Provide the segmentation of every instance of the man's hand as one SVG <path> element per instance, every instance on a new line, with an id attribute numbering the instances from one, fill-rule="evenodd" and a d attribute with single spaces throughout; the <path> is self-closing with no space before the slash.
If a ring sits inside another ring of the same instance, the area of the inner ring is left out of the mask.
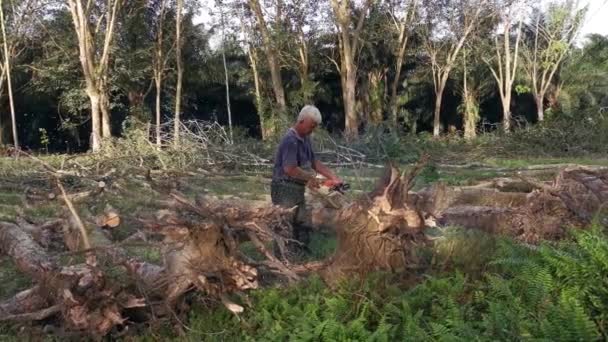
<path id="1" fill-rule="evenodd" d="M 331 189 L 333 187 L 344 183 L 342 180 L 336 177 L 337 178 L 332 179 L 328 179 L 323 182 L 323 185 Z"/>
<path id="2" fill-rule="evenodd" d="M 328 179 L 326 179 L 323 183 L 323 185 L 331 189 L 332 188 L 345 182 L 341 179 L 337 177 L 334 178 Z"/>
<path id="3" fill-rule="evenodd" d="M 313 177 L 307 182 L 307 186 L 312 189 L 317 189 L 321 186 L 321 182 L 315 177 Z"/>

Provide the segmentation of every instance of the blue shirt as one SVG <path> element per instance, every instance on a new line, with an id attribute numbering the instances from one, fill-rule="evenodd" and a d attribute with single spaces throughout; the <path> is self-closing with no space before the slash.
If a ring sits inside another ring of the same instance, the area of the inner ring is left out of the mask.
<path id="1" fill-rule="evenodd" d="M 278 146 L 274 161 L 273 180 L 287 180 L 296 181 L 301 183 L 302 181 L 296 180 L 288 176 L 284 171 L 284 167 L 289 166 L 297 166 L 305 170 L 312 169 L 315 159 L 315 155 L 313 151 L 311 141 L 309 137 L 300 137 L 294 129 L 290 128 L 281 140 Z"/>

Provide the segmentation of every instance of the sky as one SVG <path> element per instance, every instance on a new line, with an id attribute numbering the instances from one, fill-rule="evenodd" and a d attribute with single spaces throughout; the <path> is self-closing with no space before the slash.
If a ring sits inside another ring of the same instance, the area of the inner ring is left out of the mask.
<path id="1" fill-rule="evenodd" d="M 608 0 L 590 0 L 586 2 L 583 2 L 589 4 L 589 9 L 584 26 L 581 30 L 581 38 L 591 33 L 598 33 L 604 35 L 608 35 Z"/>
<path id="2" fill-rule="evenodd" d="M 579 41 L 584 39 L 585 36 L 592 33 L 598 33 L 604 35 L 608 35 L 608 0 L 581 0 L 580 2 L 581 6 L 589 5 L 589 10 L 586 19 L 579 36 Z M 203 22 L 208 24 L 211 20 L 207 9 L 203 8 L 198 16 L 194 18 L 195 23 Z M 208 6 L 214 6 L 210 0 Z M 540 0 L 545 3 L 550 1 L 545 0 Z"/>

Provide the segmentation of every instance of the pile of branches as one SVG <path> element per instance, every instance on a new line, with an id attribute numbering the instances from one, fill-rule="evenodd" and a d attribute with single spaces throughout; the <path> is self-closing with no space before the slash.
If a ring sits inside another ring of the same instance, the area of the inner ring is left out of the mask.
<path id="1" fill-rule="evenodd" d="M 298 280 L 299 276 L 284 259 L 276 257 L 268 247 L 274 241 L 281 253 L 285 253 L 285 245 L 289 242 L 288 228 L 294 211 L 274 206 L 252 207 L 245 203 L 221 201 L 211 197 L 199 197 L 193 202 L 177 192 L 162 202 L 166 209 L 158 211 L 154 217 L 141 218 L 143 228 L 138 234 L 139 238 L 130 238 L 125 241 L 112 241 L 103 226 L 91 224 L 72 214 L 65 218 L 38 225 L 20 219 L 17 223 L 0 222 L 0 251 L 11 258 L 19 271 L 33 280 L 34 286 L 0 303 L 0 321 L 52 320 L 64 328 L 73 331 L 80 331 L 93 336 L 104 336 L 127 322 L 135 309 L 141 315 L 156 317 L 173 313 L 185 293 L 195 288 L 210 297 L 218 299 L 229 309 L 236 313 L 244 311 L 242 307 L 229 300 L 229 294 L 257 288 L 260 273 L 267 272 L 290 281 Z M 141 238 L 161 249 L 163 263 L 157 265 L 130 255 L 124 247 Z M 241 253 L 240 246 L 245 242 L 251 242 L 262 256 L 261 261 L 254 261 Z M 63 264 L 65 255 L 78 262 Z"/>

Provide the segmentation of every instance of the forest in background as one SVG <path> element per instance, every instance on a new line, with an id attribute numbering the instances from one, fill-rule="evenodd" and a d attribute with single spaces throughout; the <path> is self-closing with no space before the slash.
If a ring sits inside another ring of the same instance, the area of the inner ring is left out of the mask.
<path id="1" fill-rule="evenodd" d="M 379 127 L 402 136 L 413 133 L 458 134 L 470 139 L 481 133 L 515 130 L 543 121 L 560 120 L 573 124 L 603 119 L 608 101 L 608 36 L 577 37 L 587 11 L 574 1 L 548 3 L 541 7 L 532 2 L 471 0 L 451 1 L 391 0 L 378 1 L 260 0 L 203 2 L 190 0 L 102 1 L 13 0 L 3 2 L 3 44 L 1 80 L 0 143 L 14 145 L 16 134 L 19 144 L 29 149 L 70 152 L 99 149 L 106 138 L 124 136 L 130 127 L 145 129 L 151 142 L 167 145 L 179 134 L 180 123 L 190 120 L 215 121 L 242 136 L 271 139 L 290 122 L 305 103 L 317 104 L 324 116 L 324 127 L 330 132 L 352 138 Z M 206 24 L 194 22 L 203 15 Z"/>

